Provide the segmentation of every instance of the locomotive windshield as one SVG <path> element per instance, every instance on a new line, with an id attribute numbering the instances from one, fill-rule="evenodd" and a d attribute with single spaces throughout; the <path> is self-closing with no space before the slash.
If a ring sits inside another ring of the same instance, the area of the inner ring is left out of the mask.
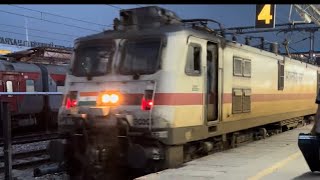
<path id="1" fill-rule="evenodd" d="M 75 57 L 74 64 L 72 70 L 72 74 L 76 76 L 101 76 L 106 74 L 110 72 L 111 68 L 112 57 L 114 53 L 114 47 L 112 43 L 106 43 L 102 44 L 86 45 L 81 46 L 81 45 L 77 48 L 75 50 L 74 59 Z"/>
<path id="2" fill-rule="evenodd" d="M 159 58 L 161 46 L 161 40 L 159 39 L 149 39 L 147 40 L 128 40 L 124 45 L 124 47 L 122 53 L 122 57 L 120 65 L 119 70 L 120 73 L 125 75 L 146 74 L 152 74 L 156 72 L 158 70 L 159 66 Z"/>

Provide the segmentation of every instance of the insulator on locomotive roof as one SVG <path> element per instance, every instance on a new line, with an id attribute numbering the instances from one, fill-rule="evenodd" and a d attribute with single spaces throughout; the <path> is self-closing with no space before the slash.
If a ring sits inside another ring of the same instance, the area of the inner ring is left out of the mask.
<path id="1" fill-rule="evenodd" d="M 116 19 L 114 21 L 114 29 L 117 30 L 143 29 L 144 28 L 153 28 L 158 27 L 163 25 L 174 24 L 178 24 L 182 23 L 180 18 L 173 12 L 156 6 L 148 6 L 150 7 L 146 7 L 130 9 L 121 10 L 120 13 L 120 20 Z"/>
<path id="2" fill-rule="evenodd" d="M 249 37 L 245 37 L 245 45 L 250 45 L 250 38 Z"/>
<path id="3" fill-rule="evenodd" d="M 272 52 L 276 54 L 278 54 L 279 50 L 278 49 L 278 43 L 274 42 L 275 43 L 270 43 L 270 52 Z"/>
<path id="4" fill-rule="evenodd" d="M 233 36 L 232 39 L 233 42 L 236 42 L 237 40 L 236 36 Z"/>

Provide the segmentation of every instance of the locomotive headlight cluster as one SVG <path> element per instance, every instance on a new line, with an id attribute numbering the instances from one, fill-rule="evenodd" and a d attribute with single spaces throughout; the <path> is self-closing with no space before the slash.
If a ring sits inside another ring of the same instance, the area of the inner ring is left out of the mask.
<path id="1" fill-rule="evenodd" d="M 97 100 L 97 105 L 114 106 L 119 105 L 121 97 L 120 93 L 116 92 L 101 92 L 98 97 Z"/>
<path id="2" fill-rule="evenodd" d="M 118 102 L 119 100 L 119 95 L 115 94 L 110 94 L 112 95 L 108 94 L 103 94 L 101 98 L 101 102 L 104 103 L 113 103 L 113 104 Z"/>

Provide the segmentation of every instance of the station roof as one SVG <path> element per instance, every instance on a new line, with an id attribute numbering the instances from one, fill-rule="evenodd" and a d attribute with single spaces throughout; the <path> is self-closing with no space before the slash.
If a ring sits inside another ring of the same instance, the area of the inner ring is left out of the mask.
<path id="1" fill-rule="evenodd" d="M 6 56 L 10 58 L 14 58 L 14 60 L 18 61 L 35 63 L 50 64 L 69 64 L 71 59 L 72 53 L 72 51 L 67 49 L 60 48 L 46 47 L 34 47 L 36 48 L 31 48 L 29 49 L 16 52 L 7 54 Z"/>

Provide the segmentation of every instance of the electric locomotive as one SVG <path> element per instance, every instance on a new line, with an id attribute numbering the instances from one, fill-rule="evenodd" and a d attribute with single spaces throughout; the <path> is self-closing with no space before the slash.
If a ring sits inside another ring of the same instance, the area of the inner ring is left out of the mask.
<path id="1" fill-rule="evenodd" d="M 159 169 L 178 166 L 199 154 L 204 154 L 221 149 L 226 146 L 234 146 L 253 137 L 265 137 L 271 128 L 275 128 L 280 131 L 298 126 L 315 113 L 316 109 L 314 102 L 318 85 L 318 67 L 278 54 L 278 50 L 267 51 L 227 40 L 219 33 L 205 26 L 202 19 L 181 20 L 175 13 L 165 9 L 153 6 L 120 11 L 120 19 L 114 19 L 114 29 L 77 39 L 70 70 L 67 75 L 64 102 L 59 111 L 59 131 L 69 133 L 69 139 L 65 142 L 55 142 L 67 155 L 68 162 L 72 164 L 72 173 L 85 172 L 97 175 L 105 173 L 116 167 L 127 167 L 135 169 L 147 169 L 151 171 Z"/>

